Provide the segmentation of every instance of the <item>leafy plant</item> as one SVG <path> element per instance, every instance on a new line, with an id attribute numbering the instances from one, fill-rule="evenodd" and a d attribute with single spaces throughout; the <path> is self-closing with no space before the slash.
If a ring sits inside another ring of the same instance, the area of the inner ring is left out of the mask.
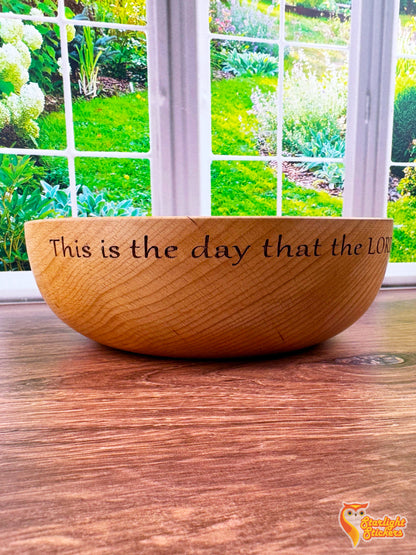
<path id="1" fill-rule="evenodd" d="M 107 56 L 104 60 L 100 60 L 101 74 L 114 78 L 127 80 L 141 86 L 147 85 L 147 61 L 146 42 L 144 38 L 135 36 L 128 34 L 127 37 L 117 36 L 112 44 L 112 49 L 111 56 Z"/>
<path id="2" fill-rule="evenodd" d="M 83 0 L 82 4 L 87 7 L 89 11 L 94 15 L 94 20 L 98 21 L 120 23 L 135 25 L 144 25 L 146 21 L 146 0 Z"/>
<path id="3" fill-rule="evenodd" d="M 310 141 L 302 144 L 301 150 L 301 154 L 308 157 L 333 158 L 342 158 L 345 154 L 345 139 L 340 134 L 336 134 L 329 136 L 321 130 L 317 132 L 312 132 Z M 344 170 L 343 165 L 326 162 L 312 161 L 314 162 L 303 162 L 301 166 L 313 172 L 317 177 L 326 181 L 333 187 L 338 188 L 343 188 L 344 178 Z"/>
<path id="4" fill-rule="evenodd" d="M 412 142 L 416 137 L 416 87 L 412 86 L 405 89 L 397 95 L 394 106 L 393 134 L 392 151 L 392 160 L 395 162 L 406 162 L 410 160 L 412 148 Z"/>
<path id="5" fill-rule="evenodd" d="M 407 196 L 416 198 L 416 168 L 412 166 L 407 166 L 403 172 L 404 176 L 399 182 L 398 186 L 398 190 L 402 196 Z M 410 158 L 412 161 L 416 161 L 416 140 L 413 140 L 410 149 Z"/>
<path id="6" fill-rule="evenodd" d="M 97 93 L 97 80 L 99 68 L 98 67 L 98 61 L 103 51 L 94 52 L 93 32 L 90 27 L 85 26 L 83 32 L 84 39 L 80 47 L 76 47 L 79 58 L 79 81 L 78 81 L 80 93 L 86 96 L 96 97 Z"/>
<path id="7" fill-rule="evenodd" d="M 42 218 L 52 213 L 50 203 L 42 195 L 41 189 L 35 179 L 42 175 L 42 168 L 36 166 L 33 160 L 27 156 L 19 157 L 12 155 L 0 155 L 0 271 L 17 270 L 29 270 L 27 255 L 24 242 L 24 222 L 29 219 Z"/>
<path id="8" fill-rule="evenodd" d="M 323 144 L 331 143 L 331 137 L 345 137 L 345 126 L 347 83 L 345 68 L 328 65 L 326 70 L 320 77 L 313 71 L 306 61 L 301 59 L 293 65 L 292 69 L 287 73 L 284 92 L 284 117 L 283 144 L 285 151 L 293 155 L 303 155 L 311 149 L 317 147 L 317 140 L 326 138 Z M 277 124 L 277 100 L 275 92 L 263 93 L 255 89 L 252 94 L 253 110 L 259 122 L 259 126 L 256 134 L 259 146 L 261 150 L 272 153 L 276 152 Z"/>
<path id="9" fill-rule="evenodd" d="M 38 165 L 32 157 L 28 156 L 18 156 L 14 155 L 0 154 L 0 184 L 10 192 L 11 191 L 16 189 L 20 192 L 22 192 L 24 186 L 30 189 L 39 189 L 39 179 L 43 177 L 44 173 L 44 168 Z"/>
<path id="10" fill-rule="evenodd" d="M 98 193 L 91 191 L 86 185 L 78 188 L 77 200 L 78 212 L 78 216 L 92 216 L 96 217 L 109 216 L 142 216 L 146 214 L 141 209 L 134 207 L 131 200 L 127 199 L 117 202 L 108 200 L 107 191 L 103 190 Z M 58 185 L 52 186 L 42 180 L 41 182 L 44 198 L 50 202 L 56 216 L 71 216 L 70 201 L 70 193 L 68 188 L 64 189 L 60 189 Z"/>
<path id="11" fill-rule="evenodd" d="M 278 3 L 271 3 L 265 14 L 260 8 L 258 0 L 249 1 L 245 0 L 237 0 L 221 1 L 217 0 L 210 3 L 210 30 L 215 33 L 241 35 L 259 38 L 275 38 L 278 33 L 278 20 L 276 16 L 277 10 L 275 9 Z"/>
<path id="12" fill-rule="evenodd" d="M 278 74 L 278 59 L 272 56 L 263 53 L 247 51 L 245 52 L 239 52 L 235 49 L 227 54 L 225 61 L 222 67 L 223 71 L 231 73 L 236 76 L 259 75 L 272 76 Z"/>

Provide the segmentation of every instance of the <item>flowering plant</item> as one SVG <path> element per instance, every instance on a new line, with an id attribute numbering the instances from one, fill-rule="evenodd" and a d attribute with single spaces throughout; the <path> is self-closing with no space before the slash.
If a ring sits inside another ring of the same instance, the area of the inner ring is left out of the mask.
<path id="1" fill-rule="evenodd" d="M 44 109 L 44 95 L 38 84 L 29 81 L 29 70 L 31 63 L 31 53 L 42 46 L 42 36 L 32 24 L 24 24 L 20 19 L 2 18 L 0 22 L 0 131 L 7 125 L 12 125 L 20 136 L 30 138 L 34 141 L 39 135 L 39 127 L 36 120 Z"/>

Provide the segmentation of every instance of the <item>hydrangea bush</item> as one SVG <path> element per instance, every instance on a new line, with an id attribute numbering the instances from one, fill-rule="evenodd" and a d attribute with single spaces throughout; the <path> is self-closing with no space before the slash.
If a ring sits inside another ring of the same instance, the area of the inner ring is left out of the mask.
<path id="1" fill-rule="evenodd" d="M 12 125 L 15 129 L 17 134 L 24 138 L 31 138 L 34 142 L 39 135 L 39 127 L 36 120 L 44 109 L 44 95 L 38 84 L 29 81 L 29 70 L 31 63 L 31 52 L 40 49 L 42 45 L 42 36 L 36 28 L 30 23 L 24 23 L 18 19 L 6 18 L 0 20 L 0 131 L 7 125 Z"/>

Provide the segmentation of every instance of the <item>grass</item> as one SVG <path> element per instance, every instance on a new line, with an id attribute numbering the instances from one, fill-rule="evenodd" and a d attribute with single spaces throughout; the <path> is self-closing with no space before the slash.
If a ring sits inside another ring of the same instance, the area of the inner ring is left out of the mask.
<path id="1" fill-rule="evenodd" d="M 286 40 L 290 40 L 313 43 L 326 44 L 347 45 L 349 40 L 350 28 L 350 21 L 341 22 L 338 18 L 331 19 L 323 18 L 310 18 L 292 13 L 285 13 L 285 36 Z"/>
<path id="2" fill-rule="evenodd" d="M 73 105 L 73 113 L 75 142 L 77 150 L 100 151 L 131 151 L 145 152 L 149 151 L 149 130 L 147 90 L 118 97 L 98 98 L 89 100 L 79 99 Z M 63 111 L 45 115 L 38 119 L 40 129 L 39 148 L 65 149 L 66 145 L 65 116 Z"/>
<path id="3" fill-rule="evenodd" d="M 212 118 L 212 150 L 214 154 L 241 155 L 254 155 L 258 154 L 255 131 L 257 125 L 257 119 L 254 113 L 250 113 L 252 106 L 251 95 L 254 88 L 259 87 L 263 92 L 275 90 L 277 86 L 277 79 L 273 77 L 239 77 L 237 78 L 213 81 L 211 86 Z"/>

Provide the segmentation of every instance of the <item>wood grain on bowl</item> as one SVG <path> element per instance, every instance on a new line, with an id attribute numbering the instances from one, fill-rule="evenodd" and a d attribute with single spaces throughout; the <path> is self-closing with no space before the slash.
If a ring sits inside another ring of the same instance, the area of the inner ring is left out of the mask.
<path id="1" fill-rule="evenodd" d="M 387 219 L 302 218 L 282 217 L 168 217 L 133 218 L 74 218 L 28 222 L 26 226 L 26 239 L 31 266 L 41 292 L 48 304 L 63 321 L 81 333 L 101 343 L 121 349 L 152 355 L 182 357 L 226 357 L 264 354 L 299 349 L 322 341 L 342 331 L 360 317 L 369 308 L 382 282 L 392 241 L 392 221 Z"/>

